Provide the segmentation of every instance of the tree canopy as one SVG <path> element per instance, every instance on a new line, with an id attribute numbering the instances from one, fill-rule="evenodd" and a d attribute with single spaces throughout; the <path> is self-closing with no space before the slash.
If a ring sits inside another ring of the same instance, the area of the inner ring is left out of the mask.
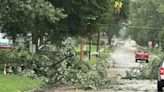
<path id="1" fill-rule="evenodd" d="M 66 29 L 62 29 L 65 30 L 67 30 L 68 33 L 72 35 L 86 36 L 91 33 L 96 33 L 99 29 L 101 27 L 109 21 L 110 21 L 112 17 L 111 17 L 113 10 L 112 12 L 113 7 L 112 4 L 112 0 L 78 0 L 62 0 L 58 1 L 54 0 L 50 0 L 55 6 L 60 8 L 62 7 L 68 15 L 69 16 L 62 21 L 63 27 L 64 25 Z"/>
<path id="2" fill-rule="evenodd" d="M 128 0 L 116 0 L 117 1 L 121 2 L 122 6 L 118 9 L 115 9 L 114 4 L 115 6 L 115 0 L 64 0 L 18 0 L 20 1 L 14 0 L 1 0 L 0 7 L 0 18 L 1 32 L 6 33 L 8 37 L 14 40 L 16 39 L 19 34 L 23 35 L 27 35 L 27 33 L 31 33 L 32 35 L 32 42 L 37 45 L 38 39 L 43 39 L 44 36 L 52 42 L 55 43 L 68 36 L 73 36 L 75 37 L 80 36 L 87 37 L 100 31 L 105 28 L 108 29 L 113 29 L 111 25 L 112 24 L 117 24 L 117 22 L 127 17 L 128 13 L 127 11 L 128 5 Z M 114 31 L 116 30 L 111 30 Z"/>
<path id="3" fill-rule="evenodd" d="M 0 30 L 4 33 L 8 33 L 6 34 L 13 39 L 16 38 L 17 34 L 21 34 L 34 33 L 37 39 L 39 36 L 40 35 L 44 36 L 46 32 L 47 33 L 51 30 L 51 26 L 55 26 L 55 23 L 61 19 L 65 18 L 66 16 L 67 15 L 63 13 L 63 9 L 55 8 L 51 3 L 44 0 L 18 0 L 20 1 L 14 0 L 9 0 L 5 1 L 3 0 L 1 4 L 1 23 L 2 29 Z"/>
<path id="4" fill-rule="evenodd" d="M 129 24 L 129 31 L 128 31 L 130 35 L 131 35 L 133 39 L 137 41 L 138 44 L 144 46 L 146 45 L 148 41 L 153 41 L 153 45 L 154 44 L 158 41 L 162 41 L 162 38 L 164 36 L 160 34 L 164 33 L 163 27 L 164 23 L 163 21 L 164 17 L 163 18 L 164 11 L 163 13 L 164 8 L 163 5 L 164 1 L 162 0 L 134 0 L 136 1 L 132 1 L 130 5 L 130 9 Z"/>

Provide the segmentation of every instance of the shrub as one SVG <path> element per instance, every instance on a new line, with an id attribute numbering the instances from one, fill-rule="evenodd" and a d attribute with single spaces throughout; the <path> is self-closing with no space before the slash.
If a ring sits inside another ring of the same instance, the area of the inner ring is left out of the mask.
<path id="1" fill-rule="evenodd" d="M 156 79 L 157 77 L 157 69 L 159 64 L 161 60 L 158 56 L 152 55 L 150 61 L 149 59 L 149 63 L 148 64 L 142 63 L 141 62 L 140 67 L 131 69 L 130 71 L 126 71 L 127 78 L 131 78 L 142 79 Z"/>
<path id="2" fill-rule="evenodd" d="M 68 46 L 58 49 L 58 51 L 52 52 L 49 54 L 38 53 L 34 54 L 24 50 L 19 51 L 15 50 L 9 51 L 0 51 L 0 59 L 4 62 L 1 62 L 2 65 L 7 63 L 8 67 L 8 73 L 20 74 L 32 78 L 37 78 L 47 83 L 54 84 L 69 85 L 73 85 L 81 88 L 88 89 L 108 87 L 108 86 L 119 83 L 117 79 L 112 77 L 108 76 L 107 71 L 108 66 L 107 62 L 103 61 L 93 65 L 89 64 L 85 62 L 79 62 L 79 58 L 78 60 L 76 56 L 74 56 L 74 48 Z M 1 69 L 3 69 L 3 66 L 1 66 Z"/>
<path id="3" fill-rule="evenodd" d="M 108 62 L 100 62 L 96 64 L 91 70 L 86 73 L 83 73 L 79 74 L 78 79 L 79 77 L 79 83 L 78 83 L 80 86 L 80 88 L 89 89 L 93 89 L 106 88 L 112 86 L 110 85 L 114 85 L 119 84 L 119 82 L 117 78 L 111 77 L 108 75 L 107 70 L 108 67 L 106 63 Z"/>

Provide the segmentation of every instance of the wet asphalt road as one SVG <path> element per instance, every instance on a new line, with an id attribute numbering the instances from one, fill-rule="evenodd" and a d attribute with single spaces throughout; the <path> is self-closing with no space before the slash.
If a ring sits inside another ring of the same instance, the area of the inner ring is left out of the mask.
<path id="1" fill-rule="evenodd" d="M 122 85 L 118 85 L 113 88 L 109 89 L 97 90 L 87 91 L 76 89 L 66 88 L 68 87 L 54 88 L 53 87 L 46 89 L 46 91 L 44 92 L 157 92 L 156 89 L 156 80 L 139 80 L 131 79 L 133 80 L 125 79 L 121 79 Z M 134 53 L 136 50 L 135 48 L 128 46 L 124 45 L 126 46 L 119 47 L 111 54 L 112 60 L 113 61 L 109 60 L 109 63 L 113 64 L 114 62 L 114 68 L 110 68 L 108 71 L 110 75 L 114 76 L 118 76 L 123 77 L 125 76 L 125 71 L 131 69 L 129 68 L 137 67 L 141 64 L 135 62 Z"/>

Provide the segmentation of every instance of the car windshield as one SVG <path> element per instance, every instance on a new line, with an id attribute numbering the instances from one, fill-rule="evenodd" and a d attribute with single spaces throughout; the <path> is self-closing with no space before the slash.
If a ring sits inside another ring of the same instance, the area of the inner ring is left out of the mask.
<path id="1" fill-rule="evenodd" d="M 9 43 L 4 42 L 0 42 L 0 46 L 11 46 L 11 44 Z"/>
<path id="2" fill-rule="evenodd" d="M 136 51 L 139 53 L 144 53 L 144 51 Z"/>

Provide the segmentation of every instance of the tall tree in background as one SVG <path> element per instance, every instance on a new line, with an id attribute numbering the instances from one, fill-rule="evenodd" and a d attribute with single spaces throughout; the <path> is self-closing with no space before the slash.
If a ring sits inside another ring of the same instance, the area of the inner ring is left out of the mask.
<path id="1" fill-rule="evenodd" d="M 58 28 L 60 29 L 67 32 L 71 35 L 76 36 L 87 36 L 94 33 L 98 32 L 99 28 L 104 26 L 103 25 L 107 23 L 107 21 L 111 20 L 112 10 L 112 0 L 78 0 L 66 0 L 68 1 L 62 0 L 59 1 L 55 0 L 49 0 L 53 5 L 58 7 L 60 8 L 64 8 L 64 9 L 67 15 L 68 13 L 68 17 L 62 21 L 61 22 L 61 23 L 63 27 L 62 28 Z"/>
<path id="2" fill-rule="evenodd" d="M 38 41 L 39 37 L 43 37 L 45 34 L 45 33 L 49 33 L 49 31 L 53 28 L 50 26 L 55 26 L 55 23 L 61 19 L 65 18 L 67 16 L 63 13 L 63 9 L 55 8 L 52 4 L 47 1 L 43 0 L 6 0 L 8 1 L 2 0 L 4 1 L 1 1 L 1 17 L 0 22 L 1 20 L 1 31 L 4 33 L 6 33 L 8 37 L 11 37 L 11 39 L 15 40 L 18 34 L 22 34 L 26 35 L 28 33 L 32 33 L 32 43 L 36 45 L 37 48 L 38 44 Z"/>
<path id="3" fill-rule="evenodd" d="M 93 34 L 97 33 L 104 30 L 117 28 L 117 26 L 113 27 L 113 26 L 118 24 L 118 21 L 122 20 L 122 19 L 127 17 L 128 13 L 127 11 L 128 5 L 128 0 L 121 0 L 121 3 L 123 3 L 121 9 L 120 7 L 119 12 L 114 9 L 114 5 L 115 1 L 112 0 L 18 0 L 20 1 L 14 0 L 1 0 L 0 19 L 1 25 L 1 29 L 3 33 L 7 33 L 7 36 L 13 38 L 11 39 L 16 39 L 17 35 L 20 34 L 26 35 L 28 33 L 32 33 L 32 43 L 36 45 L 36 47 L 38 43 L 38 39 L 42 39 L 42 37 L 46 36 L 50 41 L 54 43 L 61 42 L 62 39 L 68 36 L 81 37 L 89 37 Z M 109 31 L 110 35 L 117 30 L 111 30 L 111 32 Z M 120 1 L 120 0 L 116 0 L 116 1 Z M 113 24 L 110 26 L 108 25 Z"/>
<path id="4" fill-rule="evenodd" d="M 130 5 L 130 9 L 129 24 L 129 29 L 128 31 L 129 33 L 132 37 L 139 45 L 146 46 L 148 41 L 153 41 L 153 44 L 156 44 L 158 40 L 159 41 L 163 39 L 160 38 L 162 37 L 161 34 L 164 23 L 163 20 L 164 19 L 163 14 L 163 9 L 164 9 L 163 5 L 164 1 L 162 0 L 134 0 L 136 1 L 132 1 Z"/>
<path id="5" fill-rule="evenodd" d="M 122 23 L 126 23 L 129 16 L 129 6 L 130 0 L 114 0 L 113 3 L 112 2 L 114 8 L 113 9 L 112 15 L 113 13 L 112 17 L 112 21 L 108 23 L 108 26 L 106 32 L 108 37 L 109 45 L 111 42 L 111 38 L 112 40 L 113 35 L 118 35 L 119 32 L 122 27 Z"/>
<path id="6" fill-rule="evenodd" d="M 85 37 L 90 38 L 91 35 L 99 32 L 102 31 L 102 28 L 107 27 L 107 23 L 109 23 L 112 19 L 112 13 L 110 12 L 113 12 L 112 0 L 66 0 L 68 1 L 64 0 L 57 1 L 55 0 L 50 0 L 50 1 L 53 5 L 58 7 L 60 8 L 64 8 L 65 11 L 68 15 L 69 16 L 62 21 L 58 24 L 61 25 L 61 23 L 63 27 L 61 28 L 59 25 L 58 29 L 59 28 L 58 30 L 62 30 L 62 32 L 66 34 L 66 35 L 70 34 L 69 35 L 77 37 L 79 36 L 81 37 Z M 82 41 L 81 43 L 83 43 Z"/>

